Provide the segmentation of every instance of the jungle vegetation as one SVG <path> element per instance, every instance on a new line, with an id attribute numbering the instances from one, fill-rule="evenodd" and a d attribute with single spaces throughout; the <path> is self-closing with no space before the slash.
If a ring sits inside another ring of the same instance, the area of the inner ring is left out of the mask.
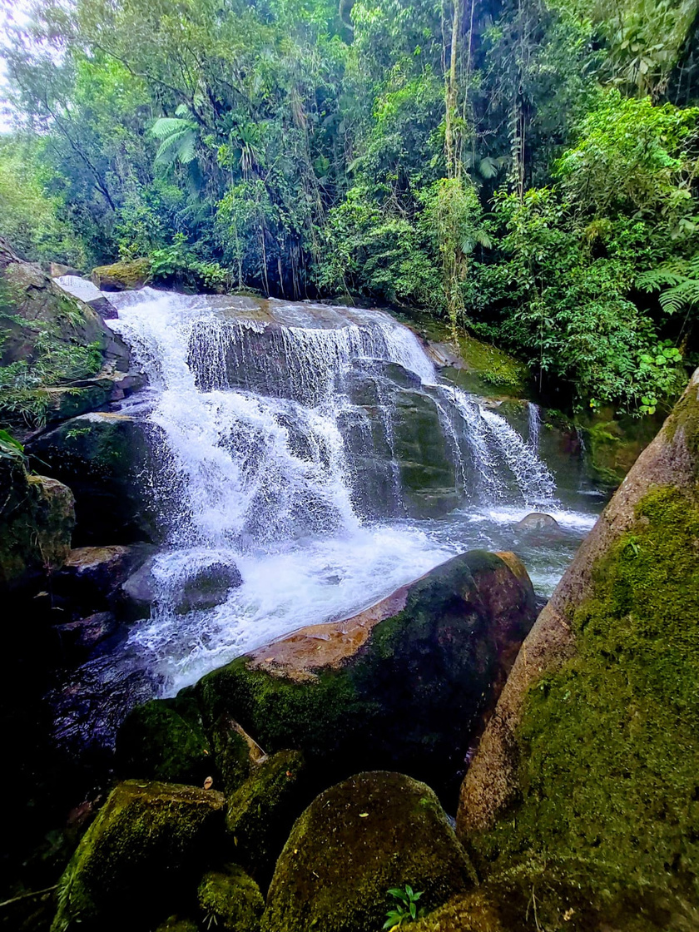
<path id="1" fill-rule="evenodd" d="M 195 288 L 250 291 L 293 299 L 337 296 L 422 309 L 510 351 L 528 363 L 543 393 L 560 386 L 578 409 L 607 404 L 643 415 L 672 401 L 699 355 L 699 0 L 338 0 L 196 0 L 37 0 L 4 42 L 6 107 L 14 129 L 0 138 L 0 230 L 27 259 L 59 260 L 82 269 L 118 260 L 150 259 L 153 281 Z"/>

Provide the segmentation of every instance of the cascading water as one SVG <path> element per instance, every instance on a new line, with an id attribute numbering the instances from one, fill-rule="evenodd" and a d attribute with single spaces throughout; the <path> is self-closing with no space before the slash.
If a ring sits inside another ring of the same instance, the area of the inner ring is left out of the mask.
<path id="1" fill-rule="evenodd" d="M 82 683 L 100 692 L 102 683 L 126 677 L 131 695 L 171 694 L 244 651 L 305 624 L 349 616 L 459 552 L 476 547 L 507 550 L 512 544 L 512 525 L 529 511 L 542 508 L 557 516 L 568 535 L 556 550 L 531 548 L 529 566 L 533 579 L 545 591 L 553 586 L 594 515 L 566 511 L 559 505 L 553 476 L 538 455 L 531 432 L 527 441 L 492 407 L 440 379 L 417 337 L 383 312 L 237 298 L 183 296 L 148 289 L 109 296 L 120 312 L 111 323 L 130 345 L 150 383 L 148 391 L 122 404 L 121 413 L 148 420 L 159 429 L 163 474 L 151 478 L 165 530 L 165 545 L 153 565 L 159 595 L 150 620 L 134 626 L 117 654 L 90 662 L 79 674 Z M 236 565 L 244 581 L 217 607 L 178 613 L 175 608 L 186 581 L 207 566 Z M 65 734 L 77 725 L 72 711 L 60 723 Z"/>

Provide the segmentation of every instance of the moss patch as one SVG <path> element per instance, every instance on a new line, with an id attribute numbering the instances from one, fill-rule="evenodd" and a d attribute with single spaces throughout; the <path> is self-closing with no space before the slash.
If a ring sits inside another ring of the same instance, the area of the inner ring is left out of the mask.
<path id="1" fill-rule="evenodd" d="M 683 928 L 679 918 L 699 900 L 699 520 L 697 504 L 675 489 L 654 490 L 637 505 L 635 528 L 621 538 L 596 567 L 593 596 L 576 611 L 577 654 L 559 673 L 543 677 L 530 691 L 520 731 L 522 803 L 491 832 L 472 841 L 483 869 L 492 876 L 517 875 L 523 886 L 540 890 L 539 917 L 542 930 L 557 929 L 570 909 L 566 928 L 584 930 L 601 917 L 635 930 Z"/>
<path id="2" fill-rule="evenodd" d="M 387 890 L 409 884 L 424 894 L 421 902 L 428 909 L 438 907 L 456 894 L 467 891 L 471 883 L 471 868 L 433 792 L 427 786 L 400 774 L 380 772 L 360 774 L 320 795 L 297 821 L 277 865 L 268 897 L 268 907 L 263 920 L 264 932 L 307 932 L 310 928 L 331 932 L 374 932 L 381 927 L 391 902 Z"/>
<path id="3" fill-rule="evenodd" d="M 175 699 L 149 702 L 135 709 L 130 713 L 119 731 L 117 749 L 117 759 L 120 771 L 130 777 L 201 786 L 214 767 L 211 748 L 204 732 L 197 703 L 191 694 L 191 690 L 185 690 Z"/>
<path id="4" fill-rule="evenodd" d="M 204 928 L 209 929 L 214 927 L 222 932 L 257 932 L 264 909 L 264 901 L 256 883 L 238 865 L 230 865 L 223 871 L 209 872 L 203 878 L 198 890 L 198 901 Z"/>
<path id="5" fill-rule="evenodd" d="M 128 262 L 121 262 L 110 265 L 95 268 L 92 273 L 92 280 L 97 287 L 106 290 L 126 290 L 143 287 L 149 280 L 151 264 L 149 259 L 143 258 Z"/>
<path id="6" fill-rule="evenodd" d="M 310 800 L 306 795 L 305 766 L 303 755 L 295 751 L 281 751 L 254 768 L 248 780 L 229 798 L 226 825 L 232 844 L 232 856 L 260 883 L 266 886 L 271 878 L 274 866 L 294 822 Z"/>
<path id="7" fill-rule="evenodd" d="M 141 784 L 131 780 L 118 786 L 112 793 L 80 844 L 61 880 L 58 911 L 51 932 L 66 932 L 77 925 L 84 930 L 148 929 L 169 910 L 179 906 L 187 891 L 187 881 L 196 877 L 209 860 L 214 859 L 222 836 L 224 797 L 216 792 L 159 783 Z"/>

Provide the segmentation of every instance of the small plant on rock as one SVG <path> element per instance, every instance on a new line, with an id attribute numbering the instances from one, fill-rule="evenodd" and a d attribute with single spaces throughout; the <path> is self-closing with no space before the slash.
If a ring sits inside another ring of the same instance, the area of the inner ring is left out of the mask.
<path id="1" fill-rule="evenodd" d="M 424 909 L 418 910 L 417 903 L 422 896 L 422 892 L 415 893 L 410 885 L 406 885 L 404 889 L 396 888 L 391 889 L 387 892 L 397 902 L 387 912 L 387 919 L 383 926 L 384 930 L 396 929 L 413 922 L 424 916 Z"/>

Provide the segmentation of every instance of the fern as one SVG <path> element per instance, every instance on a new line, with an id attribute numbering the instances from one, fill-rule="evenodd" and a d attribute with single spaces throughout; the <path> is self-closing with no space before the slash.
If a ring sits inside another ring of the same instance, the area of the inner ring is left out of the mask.
<path id="1" fill-rule="evenodd" d="M 670 263 L 644 273 L 636 279 L 636 287 L 640 290 L 650 293 L 658 293 L 661 306 L 667 313 L 672 314 L 699 306 L 699 253 L 691 259 Z"/>
<path id="2" fill-rule="evenodd" d="M 151 134 L 157 139 L 161 140 L 155 159 L 155 165 L 169 170 L 177 163 L 184 165 L 190 165 L 196 159 L 197 126 L 186 117 L 187 109 L 179 106 L 176 117 L 164 117 L 157 120 L 151 129 Z"/>

